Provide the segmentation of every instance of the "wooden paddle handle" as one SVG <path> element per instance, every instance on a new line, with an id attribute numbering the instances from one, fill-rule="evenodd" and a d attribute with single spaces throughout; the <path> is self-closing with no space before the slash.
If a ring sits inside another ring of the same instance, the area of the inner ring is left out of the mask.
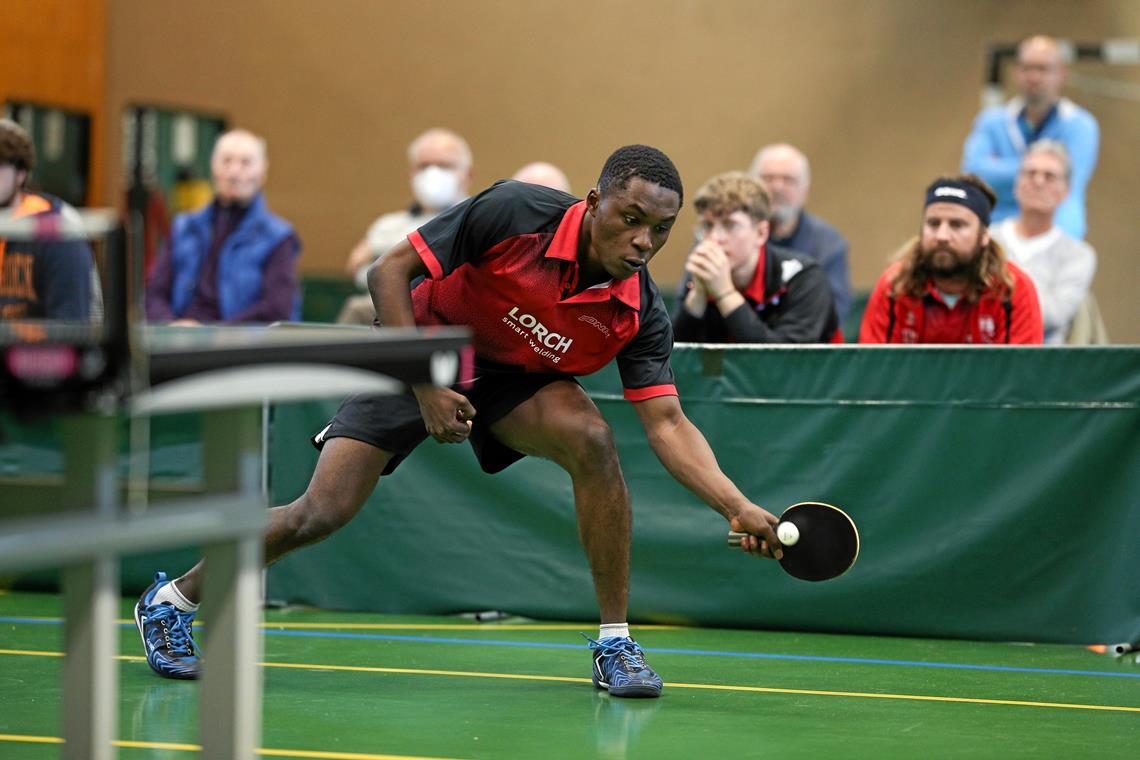
<path id="1" fill-rule="evenodd" d="M 743 532 L 731 531 L 728 534 L 728 547 L 740 547 L 742 543 L 743 538 L 749 534 Z"/>

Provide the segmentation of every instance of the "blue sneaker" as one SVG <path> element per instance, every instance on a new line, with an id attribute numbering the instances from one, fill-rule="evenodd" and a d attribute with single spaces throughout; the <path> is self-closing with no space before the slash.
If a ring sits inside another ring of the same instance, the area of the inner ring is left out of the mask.
<path id="1" fill-rule="evenodd" d="M 148 664 L 160 676 L 176 679 L 198 679 L 200 670 L 199 650 L 192 637 L 192 626 L 195 612 L 181 612 L 168 602 L 152 603 L 157 591 L 169 582 L 165 573 L 157 572 L 154 581 L 142 595 L 134 610 L 135 621 L 141 636 Z"/>
<path id="2" fill-rule="evenodd" d="M 598 689 L 605 689 L 612 695 L 618 697 L 658 697 L 662 689 L 662 680 L 645 662 L 643 651 L 632 638 L 616 636 L 598 640 L 588 639 L 590 648 L 593 652 L 592 681 Z"/>

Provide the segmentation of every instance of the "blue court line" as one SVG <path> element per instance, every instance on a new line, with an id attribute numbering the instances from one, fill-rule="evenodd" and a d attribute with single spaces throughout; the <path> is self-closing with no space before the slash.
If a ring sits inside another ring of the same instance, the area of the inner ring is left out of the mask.
<path id="1" fill-rule="evenodd" d="M 1068 669 L 969 664 L 869 658 L 805 655 L 652 647 L 648 653 L 788 661 L 881 665 L 995 672 L 1068 675 L 1140 679 L 1140 673 L 1095 671 Z M 441 637 L 334 632 L 277 630 L 267 628 L 263 632 L 270 636 L 324 638 L 422 643 L 574 650 L 582 650 L 586 643 L 578 644 Z M 0 616 L 0 624 L 6 623 L 61 625 L 63 621 Z M 122 623 L 119 627 L 134 628 L 133 623 Z"/>

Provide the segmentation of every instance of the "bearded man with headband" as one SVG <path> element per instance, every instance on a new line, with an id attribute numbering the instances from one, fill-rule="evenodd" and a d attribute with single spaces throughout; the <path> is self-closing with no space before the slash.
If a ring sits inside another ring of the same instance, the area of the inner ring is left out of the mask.
<path id="1" fill-rule="evenodd" d="M 919 343 L 1040 344 L 1043 340 L 1043 322 L 1037 294 L 1030 276 L 1010 261 L 999 244 L 992 239 L 987 229 L 996 198 L 991 188 L 976 175 L 969 174 L 938 179 L 927 188 L 921 233 L 906 243 L 876 284 L 865 311 L 859 337 L 859 343 Z"/>

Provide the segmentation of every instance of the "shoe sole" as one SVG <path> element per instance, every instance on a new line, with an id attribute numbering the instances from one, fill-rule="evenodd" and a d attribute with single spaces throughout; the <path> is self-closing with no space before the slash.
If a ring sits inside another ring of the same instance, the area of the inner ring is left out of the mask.
<path id="1" fill-rule="evenodd" d="M 649 685 L 634 685 L 613 688 L 593 675 L 592 680 L 596 688 L 607 691 L 611 696 L 620 697 L 632 697 L 655 698 L 660 696 L 662 688 Z"/>
<path id="2" fill-rule="evenodd" d="M 652 698 L 660 697 L 661 688 L 648 685 L 635 685 L 618 688 L 608 688 L 607 691 L 611 696 L 627 698 L 629 697 Z"/>

